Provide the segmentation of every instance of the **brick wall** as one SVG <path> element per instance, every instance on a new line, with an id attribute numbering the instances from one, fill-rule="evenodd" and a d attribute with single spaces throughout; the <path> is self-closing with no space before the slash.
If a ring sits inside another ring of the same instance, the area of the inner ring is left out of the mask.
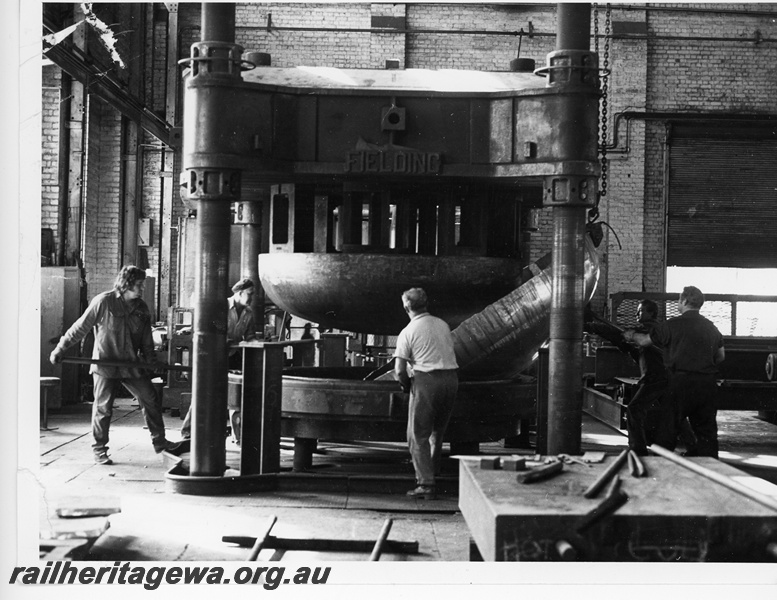
<path id="1" fill-rule="evenodd" d="M 554 49 L 555 38 L 546 36 L 529 37 L 530 21 L 535 31 L 547 34 L 555 32 L 555 5 L 548 5 L 468 4 L 412 4 L 408 9 L 408 29 L 459 31 L 463 33 L 432 33 L 408 34 L 408 68 L 455 69 L 470 69 L 492 71 L 508 71 L 510 61 L 517 57 L 519 41 L 517 33 L 523 30 L 526 34 L 521 39 L 521 58 L 533 58 L 539 67 L 544 64 L 547 53 Z M 505 32 L 505 35 L 470 33 L 470 32 Z"/>
<path id="2" fill-rule="evenodd" d="M 375 68 L 381 68 L 385 65 L 385 61 L 390 59 L 398 61 L 400 68 L 406 68 L 406 35 L 394 33 L 379 34 L 377 33 L 370 36 L 370 64 Z M 407 4 L 380 4 L 373 3 L 370 7 L 372 17 L 388 17 L 400 19 L 407 17 Z"/>
<path id="3" fill-rule="evenodd" d="M 596 301 L 601 306 L 609 295 L 618 291 L 663 290 L 664 254 L 664 123 L 650 119 L 619 120 L 617 141 L 614 137 L 617 116 L 625 111 L 648 112 L 659 111 L 774 114 L 777 91 L 777 44 L 752 41 L 758 31 L 764 39 L 777 39 L 777 4 L 687 4 L 613 5 L 611 20 L 644 23 L 651 39 L 612 39 L 609 52 L 608 141 L 611 145 L 607 194 L 600 207 L 601 219 L 613 227 L 623 247 L 607 229 L 599 254 L 603 269 Z M 506 70 L 521 46 L 520 57 L 533 58 L 540 67 L 555 46 L 555 5 L 489 4 L 247 3 L 236 5 L 236 41 L 248 51 L 270 52 L 273 66 L 315 65 L 348 68 L 383 68 L 386 58 L 399 58 L 407 68 Z M 95 106 L 94 98 L 90 104 L 89 166 L 86 199 L 90 210 L 85 233 L 86 240 L 98 240 L 98 245 L 87 244 L 87 267 L 92 278 L 115 275 L 118 237 L 103 213 L 118 210 L 118 190 L 113 171 L 119 156 L 108 149 L 116 142 L 117 117 Z M 166 23 L 149 12 L 144 85 L 147 106 L 159 114 L 164 114 L 165 90 Z M 43 89 L 43 225 L 56 229 L 57 181 L 53 172 L 58 141 L 47 133 L 57 121 L 58 91 Z M 142 211 L 158 225 L 162 186 L 159 142 L 145 134 Z M 179 7 L 180 56 L 188 56 L 190 43 L 200 38 L 200 4 L 181 3 Z M 551 248 L 552 211 L 540 211 L 540 231 L 531 235 L 531 260 L 538 258 Z M 373 16 L 405 17 L 407 29 L 418 33 L 369 33 Z M 173 226 L 186 212 L 174 188 Z M 117 7 L 104 18 L 117 32 L 122 13 Z M 350 32 L 282 30 L 286 27 L 301 28 L 364 29 Z M 157 242 L 148 253 L 151 268 L 157 268 L 159 247 Z M 55 73 L 44 73 L 44 85 L 57 86 Z M 727 38 L 731 40 L 678 40 L 677 37 Z M 604 32 L 604 8 L 599 9 L 599 31 Z M 176 160 L 175 173 L 180 172 L 180 157 Z M 422 32 L 431 29 L 447 31 L 443 33 Z M 170 265 L 175 279 L 175 257 Z"/>
<path id="4" fill-rule="evenodd" d="M 120 188 L 121 138 L 121 118 L 119 113 L 102 100 L 93 95 L 89 97 L 88 114 L 87 142 L 84 189 L 86 190 L 84 210 L 86 214 L 84 236 L 84 262 L 86 274 L 88 300 L 103 291 L 111 288 L 120 264 L 122 231 L 121 226 Z"/>
<path id="5" fill-rule="evenodd" d="M 593 305 L 595 310 L 604 310 L 610 294 L 625 290 L 641 290 L 643 285 L 643 242 L 644 230 L 643 203 L 645 172 L 644 141 L 644 122 L 618 122 L 617 116 L 625 111 L 644 111 L 646 106 L 647 82 L 646 41 L 637 39 L 611 40 L 608 47 L 604 39 L 599 40 L 600 69 L 607 66 L 607 129 L 605 142 L 608 146 L 606 179 L 600 179 L 600 190 L 606 180 L 606 193 L 600 201 L 600 220 L 606 222 L 612 229 L 604 227 L 605 238 L 599 250 L 601 270 L 600 281 Z M 645 11 L 620 11 L 612 10 L 612 21 L 645 22 Z M 599 32 L 603 35 L 605 28 L 605 11 L 599 10 Z M 600 106 L 600 115 L 604 105 L 603 100 Z"/>
<path id="6" fill-rule="evenodd" d="M 703 12 L 674 12 L 648 11 L 648 31 L 658 39 L 650 42 L 647 51 L 648 93 L 646 106 L 649 111 L 667 111 L 736 114 L 776 114 L 774 99 L 777 95 L 777 46 L 773 43 L 754 43 L 756 32 L 766 39 L 777 38 L 777 5 L 761 3 L 700 5 L 709 10 Z M 663 291 L 665 262 L 664 249 L 664 180 L 665 124 L 648 122 L 645 144 L 646 171 L 644 201 L 644 281 L 647 291 Z M 683 41 L 660 39 L 660 36 L 707 37 L 728 39 Z M 748 11 L 745 16 L 730 11 Z"/>
<path id="7" fill-rule="evenodd" d="M 51 65 L 43 67 L 42 80 L 42 116 L 41 148 L 42 154 L 41 177 L 41 227 L 53 229 L 55 247 L 58 242 L 59 204 L 60 185 L 58 180 L 60 151 L 60 113 L 62 73 L 58 67 Z"/>
<path id="8" fill-rule="evenodd" d="M 341 68 L 367 68 L 381 66 L 371 64 L 371 33 L 359 32 L 337 35 L 327 31 L 301 31 L 267 30 L 268 18 L 275 27 L 326 28 L 370 28 L 371 20 L 370 3 L 340 4 L 309 3 L 291 4 L 258 3 L 254 4 L 238 4 L 235 21 L 239 24 L 235 41 L 247 51 L 269 52 L 272 56 L 272 65 L 278 67 L 301 66 L 327 66 Z"/>

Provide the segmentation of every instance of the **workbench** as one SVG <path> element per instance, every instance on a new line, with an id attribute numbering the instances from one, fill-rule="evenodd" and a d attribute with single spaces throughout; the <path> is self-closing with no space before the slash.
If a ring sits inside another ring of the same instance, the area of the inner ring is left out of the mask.
<path id="1" fill-rule="evenodd" d="M 615 454 L 610 454 L 599 464 L 564 464 L 562 472 L 546 480 L 519 484 L 516 471 L 482 468 L 479 457 L 460 459 L 459 506 L 471 533 L 471 559 L 491 561 L 678 561 L 777 562 L 777 510 L 660 456 L 642 457 L 647 477 L 633 477 L 625 465 L 618 471 L 622 491 L 629 497 L 625 503 L 581 532 L 577 528 L 604 499 L 604 492 L 593 498 L 584 497 L 584 491 L 602 475 L 615 460 Z M 740 481 L 747 476 L 741 471 L 711 458 L 688 459 L 701 467 Z"/>

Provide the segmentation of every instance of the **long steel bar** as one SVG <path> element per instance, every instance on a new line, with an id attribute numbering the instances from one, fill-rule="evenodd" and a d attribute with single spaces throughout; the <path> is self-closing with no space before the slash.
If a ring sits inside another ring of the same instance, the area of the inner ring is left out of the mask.
<path id="1" fill-rule="evenodd" d="M 658 445 L 654 444 L 648 447 L 650 451 L 708 479 L 720 484 L 745 496 L 754 501 L 774 510 L 777 510 L 777 500 L 741 484 L 729 477 L 718 473 L 686 459 Z"/>
<path id="2" fill-rule="evenodd" d="M 329 552 L 355 552 L 362 553 L 371 552 L 374 548 L 375 542 L 371 540 L 352 539 L 286 538 L 269 535 L 265 539 L 262 548 L 268 549 L 292 551 Z M 419 554 L 419 541 L 401 541 L 386 539 L 383 545 L 383 552 L 393 554 Z M 252 548 L 256 542 L 257 538 L 250 536 L 222 536 L 222 542 L 233 544 L 245 548 Z"/>
<path id="3" fill-rule="evenodd" d="M 378 561 L 382 553 L 390 531 L 393 524 L 393 519 L 388 518 L 384 523 L 378 538 L 369 558 L 369 561 Z"/>
<path id="4" fill-rule="evenodd" d="M 263 549 L 273 527 L 277 520 L 277 516 L 273 516 L 269 517 L 265 525 L 264 530 L 262 535 L 256 538 L 246 561 L 252 562 L 256 561 L 261 550 Z"/>
<path id="5" fill-rule="evenodd" d="M 578 454 L 580 450 L 582 421 L 582 344 L 584 305 L 584 259 L 586 212 L 585 206 L 553 206 L 553 219 L 552 294 L 550 322 L 548 413 L 548 454 Z M 590 4 L 559 3 L 557 7 L 557 34 L 556 50 L 589 50 Z M 588 155 L 587 148 L 570 147 L 565 149 L 582 157 Z M 582 129 L 585 123 L 576 123 Z"/>
<path id="6" fill-rule="evenodd" d="M 95 64 L 87 63 L 86 59 L 74 49 L 66 44 L 58 44 L 46 50 L 46 56 L 82 85 L 88 83 L 89 93 L 99 96 L 125 116 L 138 122 L 143 129 L 166 144 L 170 142 L 172 126 L 156 115 L 136 98 L 126 91 L 123 86 L 113 80 L 108 70 Z"/>
<path id="7" fill-rule="evenodd" d="M 191 367 L 182 365 L 173 365 L 161 363 L 147 363 L 127 361 L 97 359 L 82 357 L 64 357 L 62 360 L 63 363 L 68 363 L 86 365 L 91 365 L 93 364 L 103 366 L 125 368 L 133 368 L 147 370 L 166 370 L 187 372 L 191 371 Z"/>

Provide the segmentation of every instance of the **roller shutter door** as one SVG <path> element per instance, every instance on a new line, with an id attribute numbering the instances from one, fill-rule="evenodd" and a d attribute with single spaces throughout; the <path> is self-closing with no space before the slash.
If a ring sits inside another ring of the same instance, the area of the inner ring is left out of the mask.
<path id="1" fill-rule="evenodd" d="M 669 177 L 667 243 L 667 266 L 739 267 L 744 268 L 777 268 L 777 138 L 764 136 L 764 130 L 748 140 L 720 133 L 720 138 L 689 135 L 674 135 L 669 152 Z"/>

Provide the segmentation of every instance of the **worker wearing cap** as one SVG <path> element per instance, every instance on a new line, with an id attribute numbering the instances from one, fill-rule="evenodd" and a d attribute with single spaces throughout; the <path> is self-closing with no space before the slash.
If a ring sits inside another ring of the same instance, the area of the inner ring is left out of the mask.
<path id="1" fill-rule="evenodd" d="M 700 315 L 699 311 L 704 302 L 702 291 L 693 286 L 686 286 L 677 301 L 681 315 L 655 325 L 649 333 L 638 333 L 628 329 L 624 334 L 625 340 L 635 342 L 640 346 L 659 345 L 664 348 L 665 364 L 670 372 L 670 377 L 666 400 L 661 407 L 661 420 L 656 436 L 656 443 L 670 450 L 674 450 L 680 421 L 687 417 L 697 438 L 696 455 L 718 458 L 718 444 L 715 399 L 717 395 L 716 367 L 726 358 L 722 335 L 712 322 Z"/>
<path id="2" fill-rule="evenodd" d="M 61 362 L 65 351 L 82 340 L 93 330 L 95 340 L 92 358 L 100 360 L 152 364 L 156 362 L 151 327 L 151 314 L 143 298 L 146 272 L 135 266 L 124 266 L 118 274 L 112 290 L 100 293 L 93 298 L 86 310 L 61 338 L 49 357 L 52 364 Z M 110 465 L 114 462 L 108 456 L 109 429 L 115 397 L 123 384 L 139 403 L 156 452 L 173 449 L 176 445 L 166 439 L 161 405 L 151 382 L 149 370 L 140 368 L 94 364 L 90 368 L 93 379 L 92 433 L 95 441 L 92 446 L 96 464 Z"/>
<path id="3" fill-rule="evenodd" d="M 411 321 L 400 333 L 397 340 L 395 354 L 395 374 L 403 390 L 410 393 L 407 433 L 408 444 L 416 476 L 417 486 L 406 495 L 421 499 L 433 499 L 435 495 L 435 476 L 439 468 L 444 434 L 451 416 L 458 388 L 457 362 L 455 357 L 453 339 L 449 326 L 441 319 L 431 315 L 427 308 L 427 295 L 422 288 L 412 288 L 402 294 L 403 306 Z"/>
<path id="4" fill-rule="evenodd" d="M 255 292 L 253 280 L 246 278 L 242 278 L 232 286 L 233 295 L 228 300 L 227 331 L 227 346 L 233 346 L 242 341 L 249 341 L 256 338 L 256 328 L 251 303 Z M 237 348 L 229 348 L 229 368 L 235 370 L 242 370 L 242 356 Z M 191 406 L 181 428 L 181 434 L 184 439 L 189 439 L 191 435 Z M 233 417 L 233 427 L 236 436 L 239 436 L 236 425 L 236 421 Z"/>
<path id="5" fill-rule="evenodd" d="M 255 339 L 256 335 L 255 321 L 251 305 L 255 291 L 253 281 L 248 278 L 242 278 L 232 286 L 233 295 L 228 300 L 227 342 L 228 346 L 235 345 L 242 341 L 249 341 Z M 241 355 L 236 348 L 231 348 L 229 352 L 229 369 L 242 369 Z"/>

